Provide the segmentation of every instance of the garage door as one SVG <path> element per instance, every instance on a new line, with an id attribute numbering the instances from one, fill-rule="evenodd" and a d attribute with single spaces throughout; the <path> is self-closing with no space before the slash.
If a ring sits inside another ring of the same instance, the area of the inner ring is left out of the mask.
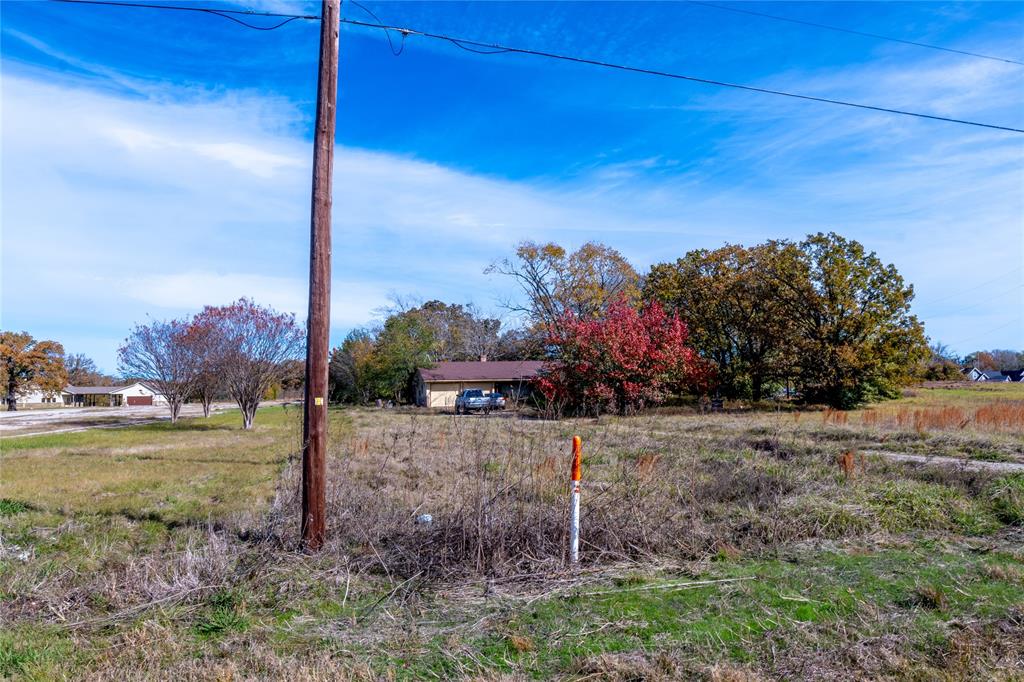
<path id="1" fill-rule="evenodd" d="M 153 405 L 153 396 L 127 396 L 127 406 Z"/>

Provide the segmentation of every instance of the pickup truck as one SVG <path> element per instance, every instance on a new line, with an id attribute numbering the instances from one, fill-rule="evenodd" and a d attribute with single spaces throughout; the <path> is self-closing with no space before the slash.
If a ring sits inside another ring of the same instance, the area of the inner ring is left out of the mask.
<path id="1" fill-rule="evenodd" d="M 455 402 L 455 410 L 456 414 L 468 414 L 474 410 L 488 413 L 492 410 L 497 410 L 504 409 L 505 405 L 505 398 L 499 394 L 486 394 L 480 389 L 467 389 L 458 393 Z"/>

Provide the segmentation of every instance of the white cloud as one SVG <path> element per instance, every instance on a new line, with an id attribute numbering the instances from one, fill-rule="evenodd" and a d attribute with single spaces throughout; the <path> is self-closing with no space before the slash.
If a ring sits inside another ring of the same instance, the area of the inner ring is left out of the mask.
<path id="1" fill-rule="evenodd" d="M 526 183 L 468 173 L 412 157 L 340 147 L 335 160 L 334 307 L 335 333 L 368 320 L 390 291 L 485 304 L 509 296 L 511 283 L 481 274 L 488 261 L 507 254 L 519 239 L 555 239 L 572 246 L 596 238 L 619 248 L 641 267 L 697 248 L 833 229 L 861 240 L 915 282 L 921 301 L 946 298 L 1001 271 L 1020 272 L 1024 257 L 1024 145 L 999 133 L 731 94 L 689 101 L 688 108 L 712 108 L 735 124 L 735 132 L 721 137 L 712 156 L 690 166 L 656 156 L 602 161 L 569 180 Z M 8 73 L 3 78 L 3 314 L 25 327 L 85 338 L 115 338 L 145 314 L 174 315 L 245 295 L 304 317 L 308 244 L 310 143 L 292 129 L 301 117 L 292 104 L 247 93 L 222 94 L 137 88 L 146 95 L 134 99 Z M 979 118 L 1013 121 L 1008 92 L 1020 92 L 1020 76 L 997 67 L 968 67 L 948 73 L 927 67 L 912 74 L 889 67 L 862 67 L 835 75 L 785 74 L 771 84 L 877 102 L 894 90 L 909 104 L 936 95 L 936 111 L 957 108 Z M 1004 296 L 971 310 L 969 330 L 962 316 L 926 309 L 930 334 L 945 341 L 997 327 L 1014 312 Z M 1020 323 L 996 329 L 993 345 L 1018 345 Z"/>

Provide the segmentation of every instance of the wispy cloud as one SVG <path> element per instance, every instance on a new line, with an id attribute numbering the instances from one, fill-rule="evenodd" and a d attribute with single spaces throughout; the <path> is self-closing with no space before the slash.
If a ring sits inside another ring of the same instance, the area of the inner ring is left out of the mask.
<path id="1" fill-rule="evenodd" d="M 921 300 L 944 300 L 923 310 L 932 336 L 949 341 L 992 329 L 993 344 L 1012 345 L 1024 332 L 1024 302 L 1011 292 L 964 311 L 958 293 L 999 272 L 1010 272 L 1006 285 L 1024 281 L 1024 144 L 1000 134 L 729 93 L 716 93 L 680 103 L 679 116 L 714 110 L 724 126 L 705 158 L 683 162 L 661 155 L 601 158 L 568 177 L 521 182 L 458 170 L 419 158 L 354 148 L 339 148 L 335 164 L 334 333 L 369 320 L 391 292 L 490 304 L 509 295 L 510 283 L 483 276 L 482 269 L 522 239 L 555 239 L 573 246 L 597 238 L 619 248 L 642 268 L 697 248 L 833 229 L 861 240 L 915 282 Z M 303 317 L 305 309 L 310 144 L 295 127 L 304 117 L 293 103 L 248 92 L 212 93 L 203 89 L 136 86 L 132 99 L 79 84 L 8 72 L 3 79 L 3 306 L 5 318 L 41 334 L 62 337 L 112 369 L 113 341 L 144 315 L 172 316 L 246 295 Z M 825 73 L 787 72 L 765 84 L 865 101 L 887 101 L 1017 123 L 1013 96 L 1023 88 L 1020 75 L 996 65 L 943 69 L 926 62 L 913 68 L 884 63 Z"/>

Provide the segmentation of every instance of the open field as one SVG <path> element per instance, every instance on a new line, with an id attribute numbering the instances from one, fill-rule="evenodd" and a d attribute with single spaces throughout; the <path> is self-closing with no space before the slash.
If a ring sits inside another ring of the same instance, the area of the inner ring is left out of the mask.
<path id="1" fill-rule="evenodd" d="M 551 422 L 507 417 L 452 417 L 413 411 L 338 410 L 331 413 L 330 536 L 327 549 L 314 557 L 295 552 L 300 411 L 273 407 L 259 412 L 254 432 L 242 432 L 237 411 L 199 419 L 7 440 L 0 461 L 0 613 L 0 674 L 31 679 L 308 679 L 553 678 L 578 679 L 1024 679 L 1024 473 L 964 468 L 959 461 L 1024 463 L 1024 430 L 1014 415 L 1024 399 L 1024 387 L 916 390 L 914 396 L 859 412 L 662 413 L 629 418 Z M 574 571 L 565 567 L 567 444 L 575 432 L 584 438 L 583 566 Z M 935 456 L 928 464 L 895 461 L 874 451 Z"/>
<path id="2" fill-rule="evenodd" d="M 15 412 L 0 411 L 0 436 L 6 437 L 36 435 L 42 433 L 74 432 L 95 428 L 114 428 L 169 420 L 170 416 L 167 406 L 122 406 L 118 407 L 21 407 Z M 185 404 L 179 416 L 186 417 L 202 416 L 202 407 L 197 404 Z M 212 411 L 218 412 L 231 408 L 233 404 L 219 403 L 210 407 Z"/>

